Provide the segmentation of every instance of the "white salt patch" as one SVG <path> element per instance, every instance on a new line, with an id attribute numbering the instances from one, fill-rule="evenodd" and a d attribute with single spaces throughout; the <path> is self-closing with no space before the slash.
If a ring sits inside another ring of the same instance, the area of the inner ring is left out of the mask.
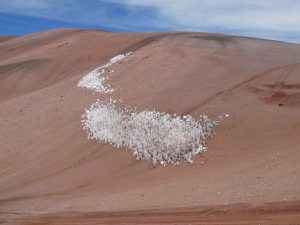
<path id="1" fill-rule="evenodd" d="M 188 115 L 183 117 L 177 116 L 171 116 L 168 114 L 155 111 L 144 111 L 137 113 L 132 113 L 127 116 L 123 110 L 117 110 L 112 99 L 108 102 L 97 102 L 88 109 L 82 117 L 83 128 L 87 130 L 90 139 L 95 139 L 111 144 L 117 148 L 126 148 L 131 150 L 136 159 L 141 159 L 150 162 L 154 165 L 158 163 L 164 165 L 169 164 L 178 165 L 180 159 L 183 159 L 191 163 L 194 156 L 206 150 L 205 145 L 206 138 L 212 135 L 212 128 L 218 123 L 210 119 L 204 115 L 197 120 Z"/>

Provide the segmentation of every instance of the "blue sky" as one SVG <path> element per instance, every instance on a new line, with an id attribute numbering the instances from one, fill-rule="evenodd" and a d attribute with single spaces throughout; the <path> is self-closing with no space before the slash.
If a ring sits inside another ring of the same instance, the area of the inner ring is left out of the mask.
<path id="1" fill-rule="evenodd" d="M 64 27 L 96 29 L 101 29 L 115 31 L 130 31 L 134 32 L 153 31 L 193 31 L 230 34 L 253 37 L 271 39 L 300 43 L 300 0 L 0 0 L 0 35 L 21 35 L 46 30 Z"/>

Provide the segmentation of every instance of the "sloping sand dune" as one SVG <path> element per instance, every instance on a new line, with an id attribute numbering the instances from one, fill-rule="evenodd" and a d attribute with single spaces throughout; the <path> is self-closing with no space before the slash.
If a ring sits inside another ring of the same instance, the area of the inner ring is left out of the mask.
<path id="1" fill-rule="evenodd" d="M 91 30 L 60 29 L 0 41 L 0 222 L 12 224 L 118 224 L 122 222 L 129 224 L 249 224 L 253 222 L 267 224 L 300 224 L 300 215 L 300 45 L 271 41 L 201 33 L 115 33 Z M 213 118 L 223 113 L 231 114 L 216 129 L 216 135 L 208 141 L 208 152 L 197 157 L 192 165 L 184 162 L 178 166 L 158 167 L 154 168 L 146 162 L 133 160 L 131 152 L 115 149 L 109 145 L 89 140 L 81 125 L 81 113 L 98 99 L 106 99 L 111 96 L 124 101 L 120 106 L 132 105 L 139 111 L 147 109 L 163 111 L 179 115 L 190 114 L 196 117 L 203 113 Z M 103 64 L 116 54 L 133 51 L 132 55 L 111 67 L 114 71 L 108 79 L 116 91 L 109 94 L 97 94 L 77 86 L 79 79 L 93 69 Z"/>

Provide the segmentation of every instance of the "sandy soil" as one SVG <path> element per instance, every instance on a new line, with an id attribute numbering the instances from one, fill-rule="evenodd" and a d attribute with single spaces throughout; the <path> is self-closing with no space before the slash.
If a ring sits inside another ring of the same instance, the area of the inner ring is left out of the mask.
<path id="1" fill-rule="evenodd" d="M 21 218 L 15 218 L 12 223 L 7 224 L 55 224 L 59 225 L 64 224 L 135 224 L 198 224 L 205 225 L 216 224 L 237 225 L 270 224 L 299 224 L 299 209 L 300 203 L 292 205 L 278 202 L 254 208 L 245 204 L 241 204 L 226 206 L 216 206 L 208 208 L 206 207 L 174 208 L 154 210 L 123 211 L 117 212 L 90 212 L 86 213 L 78 212 L 72 212 L 30 216 L 26 216 L 19 215 Z"/>
<path id="2" fill-rule="evenodd" d="M 3 42 L 14 38 L 17 36 L 0 36 L 0 42 Z"/>
<path id="3" fill-rule="evenodd" d="M 59 29 L 0 41 L 0 222 L 8 224 L 209 224 L 299 224 L 300 176 L 300 140 L 300 45 L 287 43 L 201 33 L 115 33 L 92 30 Z M 111 97 L 124 99 L 120 106 L 128 105 L 135 106 L 140 110 L 154 109 L 180 115 L 191 114 L 196 117 L 204 113 L 214 118 L 223 113 L 231 114 L 216 130 L 216 135 L 208 141 L 208 152 L 196 158 L 194 164 L 182 163 L 177 167 L 173 166 L 152 168 L 147 162 L 133 160 L 131 152 L 116 150 L 108 145 L 88 140 L 81 126 L 80 117 L 86 108 L 98 99 L 105 99 Z M 110 84 L 118 89 L 112 94 L 95 94 L 91 91 L 76 87 L 79 79 L 89 71 L 104 63 L 115 54 L 129 52 L 135 52 L 123 61 L 113 66 L 114 72 L 109 79 Z"/>

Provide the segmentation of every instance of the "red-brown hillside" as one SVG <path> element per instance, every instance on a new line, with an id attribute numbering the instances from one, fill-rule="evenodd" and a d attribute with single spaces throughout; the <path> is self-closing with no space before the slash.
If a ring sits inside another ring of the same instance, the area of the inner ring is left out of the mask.
<path id="1" fill-rule="evenodd" d="M 224 223 L 231 220 L 233 224 L 268 223 L 274 221 L 293 224 L 299 221 L 300 175 L 300 45 L 280 42 L 202 33 L 116 33 L 92 30 L 59 29 L 0 41 L 0 214 L 0 223 L 19 224 L 34 222 L 44 224 L 92 224 L 96 222 L 106 224 L 180 223 L 197 224 Z M 178 167 L 173 166 L 152 168 L 147 162 L 134 160 L 130 151 L 116 150 L 109 145 L 89 140 L 81 125 L 81 113 L 98 99 L 106 99 L 110 96 L 123 99 L 123 105 L 136 106 L 138 110 L 154 109 L 180 115 L 190 114 L 196 117 L 204 113 L 213 118 L 223 113 L 231 114 L 216 129 L 216 135 L 208 141 L 208 152 L 195 158 L 194 164 L 181 163 Z M 78 80 L 89 71 L 103 64 L 113 56 L 133 50 L 132 55 L 120 63 L 113 65 L 114 72 L 110 78 L 110 84 L 117 89 L 113 94 L 95 94 L 91 91 L 77 87 Z"/>

